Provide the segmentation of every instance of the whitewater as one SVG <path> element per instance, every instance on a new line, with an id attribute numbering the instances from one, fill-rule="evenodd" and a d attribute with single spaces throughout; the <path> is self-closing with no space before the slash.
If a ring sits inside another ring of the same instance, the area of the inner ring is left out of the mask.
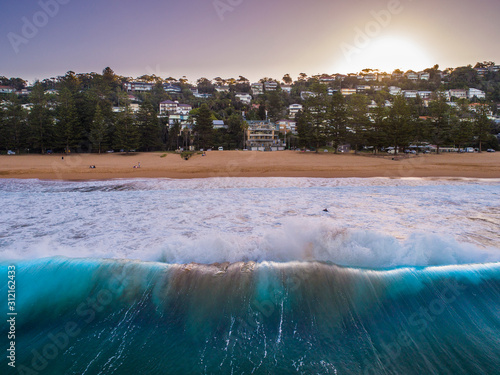
<path id="1" fill-rule="evenodd" d="M 17 349 L 15 369 L 7 365 L 8 359 L 0 358 L 0 372 L 11 374 L 357 374 L 493 374 L 500 367 L 500 181 L 472 179 L 416 179 L 214 178 L 185 180 L 157 179 L 73 182 L 5 179 L 0 182 L 0 241 L 1 313 L 7 317 L 7 277 L 9 266 L 16 268 Z M 1 333 L 7 350 L 7 326 L 3 324 Z"/>

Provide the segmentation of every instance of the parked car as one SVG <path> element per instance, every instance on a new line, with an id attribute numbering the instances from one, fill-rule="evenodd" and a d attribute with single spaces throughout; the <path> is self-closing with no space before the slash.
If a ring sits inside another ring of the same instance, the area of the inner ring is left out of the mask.
<path id="1" fill-rule="evenodd" d="M 487 152 L 492 152 L 492 153 L 496 151 L 493 149 L 487 149 Z"/>
<path id="2" fill-rule="evenodd" d="M 54 152 L 51 150 L 47 150 L 46 152 L 47 154 L 51 154 Z"/>
<path id="3" fill-rule="evenodd" d="M 7 155 L 14 155 L 17 153 L 13 152 L 15 151 L 9 150 L 7 151 Z"/>
<path id="4" fill-rule="evenodd" d="M 218 147 L 218 151 L 223 151 L 223 147 Z"/>

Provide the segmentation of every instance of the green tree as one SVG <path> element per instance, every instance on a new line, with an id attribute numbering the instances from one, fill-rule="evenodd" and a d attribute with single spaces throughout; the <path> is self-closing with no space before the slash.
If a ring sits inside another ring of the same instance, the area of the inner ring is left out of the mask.
<path id="1" fill-rule="evenodd" d="M 133 116 L 128 107 L 127 107 L 126 111 L 118 114 L 116 118 L 115 129 L 115 148 L 124 150 L 127 152 L 133 149 L 137 149 L 139 146 L 139 134 L 137 126 L 134 120 Z"/>
<path id="2" fill-rule="evenodd" d="M 439 95 L 438 98 L 430 103 L 430 109 L 431 119 L 429 124 L 429 136 L 431 141 L 436 145 L 437 149 L 437 153 L 439 154 L 440 146 L 448 142 L 451 128 L 451 124 L 450 120 L 451 114 L 451 107 L 447 103 L 442 95 Z"/>
<path id="3" fill-rule="evenodd" d="M 175 120 L 173 124 L 169 127 L 168 136 L 168 147 L 170 150 L 175 149 L 179 149 L 180 142 L 179 141 L 180 134 L 181 130 L 181 126 L 179 122 L 180 121 Z"/>
<path id="4" fill-rule="evenodd" d="M 238 147 L 238 145 L 242 144 L 243 140 L 243 119 L 241 115 L 235 113 L 230 116 L 227 120 L 227 132 L 230 144 L 234 145 L 234 148 Z"/>
<path id="5" fill-rule="evenodd" d="M 22 148 L 26 146 L 27 130 L 26 115 L 26 111 L 22 108 L 21 104 L 16 95 L 12 94 L 9 98 L 4 114 L 3 125 L 3 135 L 6 141 L 6 148 L 14 150 L 19 153 Z"/>
<path id="6" fill-rule="evenodd" d="M 160 123 L 158 119 L 157 114 L 151 102 L 147 101 L 141 104 L 138 114 L 137 112 L 137 126 L 139 127 L 141 139 L 140 143 L 141 147 L 147 151 L 154 149 L 160 146 L 161 142 L 161 132 Z"/>
<path id="7" fill-rule="evenodd" d="M 395 148 L 395 152 L 402 149 L 409 144 L 413 137 L 414 123 L 410 107 L 405 98 L 401 95 L 395 97 L 395 99 L 392 106 L 389 111 L 389 117 L 387 131 L 388 140 L 389 144 Z"/>
<path id="8" fill-rule="evenodd" d="M 39 149 L 42 153 L 46 153 L 47 146 L 53 142 L 53 135 L 54 119 L 48 106 L 48 102 L 42 85 L 38 80 L 34 85 L 30 95 L 30 101 L 33 105 L 33 106 L 28 116 L 29 132 L 29 143 L 33 149 Z"/>
<path id="9" fill-rule="evenodd" d="M 290 85 L 293 81 L 293 80 L 290 76 L 289 74 L 285 74 L 282 79 L 282 80 L 286 85 Z"/>
<path id="10" fill-rule="evenodd" d="M 70 152 L 70 149 L 76 147 L 81 137 L 81 128 L 78 119 L 76 109 L 72 95 L 69 89 L 64 88 L 60 91 L 58 100 L 56 129 L 59 147 L 64 149 L 66 152 Z"/>
<path id="11" fill-rule="evenodd" d="M 482 152 L 482 147 L 483 143 L 487 142 L 491 133 L 492 125 L 492 121 L 488 118 L 488 114 L 489 110 L 487 105 L 480 105 L 475 114 L 474 119 L 474 125 L 473 130 L 474 136 L 479 147 L 479 152 Z"/>
<path id="12" fill-rule="evenodd" d="M 365 95 L 355 94 L 349 97 L 348 125 L 349 127 L 348 138 L 355 147 L 354 148 L 356 154 L 360 146 L 366 141 L 368 134 L 368 130 L 370 121 L 368 117 L 368 99 Z"/>
<path id="13" fill-rule="evenodd" d="M 343 95 L 339 93 L 335 93 L 329 100 L 327 114 L 327 138 L 332 144 L 336 154 L 338 151 L 338 147 L 346 142 L 348 113 L 348 109 Z"/>
<path id="14" fill-rule="evenodd" d="M 109 129 L 109 125 L 103 115 L 99 104 L 97 104 L 95 112 L 91 127 L 89 138 L 93 146 L 98 148 L 99 155 L 101 153 L 101 147 L 106 138 L 108 134 Z"/>
<path id="15" fill-rule="evenodd" d="M 213 126 L 212 113 L 207 104 L 203 103 L 200 107 L 198 112 L 196 116 L 196 123 L 193 129 L 195 133 L 198 147 L 205 149 L 211 147 L 213 139 Z"/>

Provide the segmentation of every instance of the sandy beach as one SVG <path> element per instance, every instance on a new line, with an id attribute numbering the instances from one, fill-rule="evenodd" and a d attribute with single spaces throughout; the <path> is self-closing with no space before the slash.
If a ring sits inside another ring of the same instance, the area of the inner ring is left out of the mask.
<path id="1" fill-rule="evenodd" d="M 294 151 L 270 152 L 230 151 L 210 151 L 204 156 L 197 154 L 185 161 L 179 154 L 158 152 L 150 153 L 72 154 L 63 157 L 59 154 L 47 155 L 0 155 L 0 178 L 76 180 L 101 180 L 119 178 L 179 178 L 236 177 L 319 177 L 323 178 L 362 177 L 441 177 L 500 178 L 500 153 L 421 155 L 394 161 L 390 155 L 381 156 L 342 154 L 305 153 Z M 141 168 L 134 168 L 140 162 Z M 95 164 L 95 169 L 88 168 Z"/>

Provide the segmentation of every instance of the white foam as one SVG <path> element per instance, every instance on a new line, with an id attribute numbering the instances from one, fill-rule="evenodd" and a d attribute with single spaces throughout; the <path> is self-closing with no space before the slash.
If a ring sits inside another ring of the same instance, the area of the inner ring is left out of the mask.
<path id="1" fill-rule="evenodd" d="M 498 231 L 500 220 L 500 184 L 496 181 L 421 179 L 343 179 L 216 178 L 203 180 L 155 180 L 87 182 L 83 183 L 5 180 L 0 182 L 0 198 L 3 203 L 3 214 L 0 219 L 0 259 L 29 259 L 59 255 L 74 257 L 125 258 L 178 263 L 196 262 L 203 263 L 246 260 L 269 261 L 317 260 L 334 262 L 342 265 L 366 267 L 416 266 L 473 263 L 500 260 L 500 235 Z"/>

